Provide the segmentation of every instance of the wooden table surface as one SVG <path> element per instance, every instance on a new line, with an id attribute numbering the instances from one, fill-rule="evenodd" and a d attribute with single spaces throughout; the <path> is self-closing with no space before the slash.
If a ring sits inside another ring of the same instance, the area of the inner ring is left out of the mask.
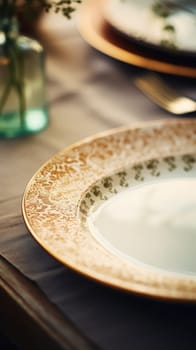
<path id="1" fill-rule="evenodd" d="M 195 306 L 164 304 L 125 295 L 89 281 L 62 266 L 49 256 L 33 239 L 25 226 L 21 212 L 21 201 L 25 187 L 36 170 L 55 153 L 74 142 L 104 130 L 142 120 L 148 120 L 173 117 L 154 105 L 133 86 L 132 77 L 141 72 L 133 67 L 118 63 L 90 48 L 79 35 L 75 21 L 69 22 L 59 16 L 48 15 L 42 18 L 39 24 L 39 36 L 45 48 L 46 56 L 47 93 L 50 123 L 48 128 L 39 134 L 33 136 L 11 140 L 0 140 L 0 242 L 1 256 L 0 265 L 1 281 L 0 298 L 1 330 L 16 344 L 23 349 L 91 349 L 125 350 L 130 349 L 184 349 L 196 346 L 195 320 L 196 312 Z M 166 77 L 173 83 L 185 89 L 196 98 L 195 80 Z"/>

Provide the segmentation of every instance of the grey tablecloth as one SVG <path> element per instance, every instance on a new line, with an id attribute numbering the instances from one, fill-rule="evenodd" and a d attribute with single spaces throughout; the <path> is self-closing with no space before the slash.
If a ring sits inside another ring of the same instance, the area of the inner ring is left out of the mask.
<path id="1" fill-rule="evenodd" d="M 85 137 L 106 129 L 129 124 L 133 121 L 167 118 L 173 117 L 158 108 L 139 92 L 132 82 L 132 78 L 135 74 L 139 74 L 140 70 L 119 63 L 97 52 L 89 47 L 80 36 L 75 26 L 75 22 L 62 25 L 62 18 L 55 21 L 53 16 L 42 20 L 40 34 L 48 54 L 46 64 L 48 84 L 48 101 L 50 109 L 50 125 L 48 129 L 39 135 L 25 140 L 11 141 L 1 141 L 0 159 L 1 163 L 1 219 L 4 224 L 0 225 L 1 253 L 29 278 L 33 280 L 60 309 L 69 318 L 91 339 L 104 350 L 133 350 L 192 349 L 196 348 L 196 333 L 195 329 L 196 315 L 196 307 L 192 305 L 181 305 L 142 298 L 115 291 L 86 279 L 64 267 L 48 255 L 33 239 L 25 227 L 22 219 L 20 206 L 23 192 L 26 184 L 37 168 L 53 154 L 63 147 Z M 195 81 L 174 77 L 169 79 L 172 83 L 196 98 Z M 31 153 L 32 161 L 28 160 Z"/>

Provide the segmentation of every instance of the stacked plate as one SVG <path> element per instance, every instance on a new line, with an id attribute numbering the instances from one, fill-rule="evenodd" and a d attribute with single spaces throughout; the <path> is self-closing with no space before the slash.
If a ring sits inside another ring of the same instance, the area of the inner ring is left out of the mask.
<path id="1" fill-rule="evenodd" d="M 196 35 L 196 6 L 193 1 L 173 0 L 162 1 L 154 0 L 108 0 L 104 1 L 87 2 L 83 7 L 79 21 L 79 30 L 86 41 L 92 46 L 102 52 L 118 60 L 141 67 L 161 72 L 192 77 L 196 77 L 196 42 L 194 39 Z"/>

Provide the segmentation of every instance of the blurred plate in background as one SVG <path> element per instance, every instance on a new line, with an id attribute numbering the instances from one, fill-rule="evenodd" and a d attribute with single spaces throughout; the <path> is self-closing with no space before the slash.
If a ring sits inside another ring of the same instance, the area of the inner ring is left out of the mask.
<path id="1" fill-rule="evenodd" d="M 105 1 L 99 0 L 101 1 L 86 1 L 83 5 L 78 18 L 78 27 L 82 36 L 92 47 L 105 54 L 120 61 L 139 67 L 159 72 L 194 78 L 196 77 L 196 60 L 190 55 L 178 55 L 170 54 L 167 50 L 167 54 L 165 55 L 159 50 L 153 50 L 146 46 L 140 44 L 139 40 L 132 40 L 128 39 L 106 21 L 103 14 Z"/>
<path id="2" fill-rule="evenodd" d="M 194 39 L 196 36 L 196 4 L 193 5 L 193 1 L 181 1 L 169 0 L 171 1 L 139 0 L 136 1 L 132 0 L 107 0 L 103 6 L 103 15 L 107 22 L 111 24 L 115 28 L 132 40 L 137 40 L 142 45 L 149 45 L 149 48 L 160 49 L 164 55 L 168 52 L 175 55 L 192 56 L 196 57 L 196 42 Z"/>

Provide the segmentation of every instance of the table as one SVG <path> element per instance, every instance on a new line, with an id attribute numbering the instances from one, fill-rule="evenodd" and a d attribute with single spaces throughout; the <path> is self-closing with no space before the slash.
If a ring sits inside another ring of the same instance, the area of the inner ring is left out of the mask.
<path id="1" fill-rule="evenodd" d="M 35 242 L 25 226 L 21 213 L 21 201 L 26 184 L 37 169 L 50 157 L 68 145 L 98 132 L 124 125 L 129 125 L 135 121 L 165 118 L 172 118 L 171 115 L 161 110 L 139 92 L 132 82 L 132 77 L 141 72 L 139 69 L 117 62 L 91 49 L 80 36 L 75 21 L 67 21 L 59 16 L 49 15 L 41 18 L 37 31 L 46 51 L 47 96 L 50 115 L 50 125 L 46 130 L 34 136 L 12 140 L 0 140 L 0 170 L 1 174 L 0 199 L 0 247 L 1 251 L 0 268 L 1 277 L 0 300 L 0 329 L 19 349 L 68 349 L 89 350 L 95 349 L 110 350 L 177 349 L 194 348 L 196 344 L 195 322 L 196 318 L 196 306 L 167 302 L 161 302 L 119 292 L 98 284 L 71 271 L 57 262 Z M 172 83 L 196 98 L 195 80 L 173 77 L 166 77 Z"/>

